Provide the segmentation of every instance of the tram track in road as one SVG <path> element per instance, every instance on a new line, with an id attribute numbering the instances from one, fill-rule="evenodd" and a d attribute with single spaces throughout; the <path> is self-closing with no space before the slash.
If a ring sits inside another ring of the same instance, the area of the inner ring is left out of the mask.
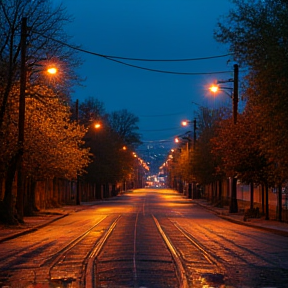
<path id="1" fill-rule="evenodd" d="M 216 260 L 216 257 L 207 251 L 207 249 L 192 235 L 184 228 L 180 226 L 179 225 L 178 223 L 174 222 L 173 223 L 174 225 L 191 243 L 192 244 L 196 247 L 208 262 L 212 265 L 219 266 L 220 264 L 218 260 Z"/>
<path id="2" fill-rule="evenodd" d="M 47 264 L 52 263 L 51 268 L 52 269 L 55 265 L 56 267 L 57 263 L 61 262 L 61 257 L 63 262 L 67 254 L 76 246 L 80 243 L 92 233 L 97 226 L 98 229 L 99 224 L 106 219 L 107 216 L 105 216 L 102 218 L 96 223 L 91 227 L 88 229 L 83 233 L 77 237 L 73 239 L 67 244 L 59 250 L 52 255 L 44 261 L 41 265 L 42 266 L 49 265 Z"/>
<path id="3" fill-rule="evenodd" d="M 224 245 L 226 249 L 225 249 L 227 253 L 231 256 L 237 259 L 237 261 L 246 264 L 247 262 L 246 258 L 249 258 L 249 262 L 251 265 L 254 261 L 255 266 L 258 263 L 263 263 L 264 265 L 268 265 L 272 267 L 278 267 L 283 268 L 287 268 L 282 264 L 277 261 L 279 260 L 272 257 L 266 257 L 260 254 L 253 251 L 249 245 L 243 245 L 243 243 L 249 242 L 252 236 L 254 235 L 250 234 L 246 235 L 242 232 L 241 237 L 243 240 L 243 242 L 239 244 L 231 239 L 231 236 L 235 237 L 240 237 L 240 233 L 236 233 L 231 230 L 229 232 L 230 237 L 228 237 L 224 234 L 228 234 L 226 229 L 226 233 L 217 233 L 213 232 L 213 230 L 206 227 L 201 227 L 202 234 L 207 233 L 206 235 L 210 235 L 212 234 L 214 239 L 215 239 L 214 243 L 215 247 L 212 248 L 215 250 L 220 249 Z M 258 237 L 253 238 L 261 241 L 265 240 Z M 261 245 L 263 245 L 263 241 L 262 243 Z"/>
<path id="4" fill-rule="evenodd" d="M 37 251 L 42 251 L 51 249 L 52 247 L 56 247 L 56 239 L 43 242 L 42 247 L 40 242 L 35 245 L 31 245 L 30 249 L 21 249 L 17 252 L 11 253 L 9 258 L 5 260 L 5 268 L 0 266 L 1 270 L 0 277 L 0 284 L 4 284 L 8 287 L 27 287 L 28 283 L 32 287 L 38 287 L 37 285 L 57 285 L 57 287 L 84 287 L 87 275 L 86 271 L 88 263 L 94 252 L 104 239 L 118 220 L 120 216 L 115 214 L 111 214 L 99 218 L 96 222 L 69 241 L 63 245 L 58 245 L 58 248 L 53 248 L 50 255 L 46 251 L 46 255 L 42 252 L 38 254 Z M 33 253 L 36 257 L 31 257 Z M 36 246 L 38 250 L 34 250 Z M 7 280 L 7 285 L 5 284 Z"/>
<path id="5" fill-rule="evenodd" d="M 179 281 L 179 287 L 184 288 L 185 288 L 189 287 L 185 269 L 182 263 L 181 257 L 180 257 L 178 252 L 169 238 L 165 233 L 162 228 L 157 219 L 153 214 L 152 216 L 159 231 L 168 248 L 170 251 L 175 263 L 177 274 Z"/>
<path id="6" fill-rule="evenodd" d="M 115 226 L 121 215 L 113 215 L 113 217 L 104 217 L 84 233 L 75 239 L 73 240 L 60 251 L 48 261 L 49 265 L 49 281 L 51 282 L 63 284 L 64 283 L 70 283 L 74 281 L 80 287 L 84 287 L 85 283 L 91 278 L 89 271 L 87 273 L 87 267 L 89 270 L 91 260 L 106 240 Z M 43 267 L 47 266 L 47 262 L 43 265 Z"/>
<path id="7" fill-rule="evenodd" d="M 216 285 L 220 285 L 224 284 L 225 269 L 221 262 L 212 254 L 190 233 L 177 223 L 166 217 L 158 217 L 153 216 L 156 224 L 163 237 L 173 256 L 178 270 L 178 275 L 182 283 L 183 287 L 205 287 L 202 285 Z"/>
<path id="8" fill-rule="evenodd" d="M 223 280 L 223 275 L 217 260 L 197 242 L 198 241 L 184 229 L 166 217 L 159 220 L 152 214 L 136 213 L 133 215 L 122 215 L 121 220 L 116 223 L 111 230 L 91 255 L 86 274 L 86 288 L 101 287 L 176 287 L 184 288 L 191 287 L 203 287 L 205 281 L 204 277 L 215 277 L 210 282 L 218 282 Z"/>
<path id="9" fill-rule="evenodd" d="M 276 246 L 274 246 L 275 240 L 274 234 L 260 232 L 250 227 L 236 231 L 237 226 L 227 224 L 220 222 L 215 226 L 210 224 L 206 225 L 199 225 L 199 223 L 191 227 L 182 221 L 179 221 L 181 227 L 191 238 L 195 238 L 196 242 L 218 263 L 219 267 L 224 267 L 225 281 L 228 285 L 234 285 L 237 287 L 243 284 L 239 283 L 248 283 L 247 287 L 284 287 L 275 285 L 278 281 L 281 285 L 283 281 L 288 283 L 288 279 L 286 259 Z M 277 241 L 281 247 L 287 247 L 285 238 L 280 237 Z"/>
<path id="10" fill-rule="evenodd" d="M 161 288 L 172 287 L 182 287 L 177 276 L 177 270 L 175 263 L 167 246 L 163 240 L 159 231 L 151 214 L 139 212 L 123 215 L 112 232 L 103 244 L 103 247 L 95 257 L 94 268 L 94 282 L 85 288 L 98 287 L 157 287 Z"/>
<path id="11" fill-rule="evenodd" d="M 103 236 L 98 242 L 97 244 L 91 252 L 88 257 L 86 265 L 85 274 L 85 288 L 91 288 L 95 287 L 95 283 L 94 280 L 95 276 L 94 263 L 95 259 L 99 254 L 108 238 L 114 229 L 121 215 L 119 215 L 112 224 Z"/>

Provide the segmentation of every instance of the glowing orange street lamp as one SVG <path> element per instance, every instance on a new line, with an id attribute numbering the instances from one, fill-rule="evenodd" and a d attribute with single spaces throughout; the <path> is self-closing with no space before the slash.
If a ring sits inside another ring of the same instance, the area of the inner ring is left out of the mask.
<path id="1" fill-rule="evenodd" d="M 218 92 L 219 90 L 219 86 L 215 85 L 213 85 L 209 87 L 209 90 L 214 93 Z"/>
<path id="2" fill-rule="evenodd" d="M 48 73 L 53 75 L 57 73 L 58 72 L 57 68 L 53 67 L 51 67 L 47 69 L 47 71 Z"/>
<path id="3" fill-rule="evenodd" d="M 196 117 L 193 121 L 187 120 L 183 120 L 181 123 L 181 125 L 185 127 L 188 126 L 188 125 L 193 123 L 194 129 L 194 134 L 193 132 L 194 136 L 194 147 L 195 149 L 196 139 L 196 129 L 197 131 Z"/>
<path id="4" fill-rule="evenodd" d="M 183 126 L 187 126 L 190 122 L 186 120 L 185 120 L 181 122 L 182 127 Z"/>
<path id="5" fill-rule="evenodd" d="M 238 106 L 238 84 L 239 78 L 238 80 L 239 69 L 238 64 L 234 64 L 234 77 L 235 78 L 222 81 L 217 81 L 217 84 L 221 84 L 229 82 L 233 82 L 234 83 L 234 87 L 233 88 L 216 85 L 214 84 L 209 87 L 209 90 L 214 93 L 221 91 L 226 92 L 229 97 L 232 97 L 233 103 L 233 116 L 234 124 L 238 123 L 237 122 Z M 229 90 L 233 91 L 233 95 L 229 95 L 225 90 Z"/>

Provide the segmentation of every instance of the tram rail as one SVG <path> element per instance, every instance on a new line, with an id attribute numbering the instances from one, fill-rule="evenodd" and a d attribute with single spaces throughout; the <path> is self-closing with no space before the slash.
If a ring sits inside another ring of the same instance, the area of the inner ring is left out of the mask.
<path id="1" fill-rule="evenodd" d="M 174 257 L 182 283 L 180 287 L 202 287 L 203 283 L 208 281 L 207 277 L 212 279 L 209 284 L 213 286 L 214 279 L 218 284 L 223 281 L 225 273 L 225 269 L 221 262 L 216 259 L 213 254 L 208 251 L 191 233 L 174 221 L 165 217 L 158 219 L 153 215 L 159 229 L 163 231 L 163 237 L 168 246 L 175 258 Z"/>

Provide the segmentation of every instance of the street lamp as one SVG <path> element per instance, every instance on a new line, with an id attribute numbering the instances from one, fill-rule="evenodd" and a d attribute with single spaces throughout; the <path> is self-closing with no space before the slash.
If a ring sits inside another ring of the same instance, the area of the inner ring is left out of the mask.
<path id="1" fill-rule="evenodd" d="M 196 136 L 197 124 L 196 117 L 193 121 L 185 120 L 181 122 L 182 126 L 188 126 L 188 124 L 192 124 L 193 122 L 193 148 L 195 152 L 196 142 Z M 195 181 L 192 181 L 192 183 L 188 183 L 188 197 L 194 199 L 194 194 L 196 195 L 196 193 L 194 193 L 195 189 L 196 184 Z M 191 142 L 190 136 L 189 139 Z"/>
<path id="2" fill-rule="evenodd" d="M 234 79 L 232 79 L 217 81 L 217 85 L 213 85 L 209 87 L 209 90 L 214 93 L 216 93 L 219 91 L 232 90 L 233 92 L 232 98 L 233 102 L 233 120 L 235 125 L 237 123 L 238 105 L 239 98 L 238 94 L 239 70 L 238 64 L 234 64 Z M 227 83 L 229 82 L 233 82 L 234 86 L 232 87 L 234 88 L 222 86 L 219 86 L 219 84 Z"/>
<path id="3" fill-rule="evenodd" d="M 49 67 L 47 70 L 48 73 L 52 75 L 56 74 L 58 72 L 57 68 L 53 67 Z"/>
<path id="4" fill-rule="evenodd" d="M 94 124 L 94 126 L 96 129 L 100 129 L 101 128 L 101 124 L 97 122 L 97 123 Z"/>
<path id="5" fill-rule="evenodd" d="M 209 90 L 214 93 L 218 92 L 219 90 L 219 86 L 213 84 L 213 85 L 209 87 Z"/>
<path id="6" fill-rule="evenodd" d="M 175 143 L 182 143 L 184 144 L 185 142 L 180 139 L 186 140 L 186 151 L 185 162 L 186 164 L 183 165 L 189 165 L 190 161 L 190 144 L 192 139 L 191 138 L 189 135 L 191 132 L 192 131 L 188 131 L 184 134 L 180 135 L 175 138 Z M 183 180 L 181 175 L 180 177 L 179 182 L 181 186 L 182 187 L 183 187 L 183 183 L 184 184 L 186 188 L 186 184 L 188 181 L 188 194 L 187 193 L 188 198 L 193 198 L 192 187 L 192 183 L 189 182 L 189 176 L 183 176 L 186 178 Z M 187 121 L 182 121 L 182 126 L 184 122 L 186 125 L 191 121 L 185 120 Z M 182 153 L 181 148 L 180 149 L 180 153 Z M 195 140 L 194 142 L 194 147 L 195 145 Z M 181 187 L 179 193 L 182 189 Z M 188 166 L 185 167 L 188 169 Z M 173 156 L 172 157 L 173 159 Z"/>
<path id="7" fill-rule="evenodd" d="M 212 85 L 209 89 L 211 91 L 215 93 L 220 90 L 220 91 L 231 90 L 233 91 L 232 97 L 233 103 L 233 121 L 235 126 L 237 124 L 238 104 L 239 99 L 238 92 L 239 73 L 239 69 L 238 64 L 234 64 L 234 79 L 230 79 L 222 81 L 217 81 L 217 84 L 221 84 L 231 82 L 234 84 L 233 88 L 216 85 Z M 238 212 L 237 193 L 237 178 L 233 176 L 232 183 L 231 200 L 229 209 L 231 214 L 232 213 L 236 213 Z"/>
<path id="8" fill-rule="evenodd" d="M 191 122 L 187 120 L 183 120 L 181 123 L 182 126 L 188 126 L 189 122 L 190 124 Z"/>
<path id="9" fill-rule="evenodd" d="M 193 121 L 187 120 L 183 120 L 181 123 L 181 125 L 185 127 L 189 125 L 187 124 L 192 124 L 193 122 L 193 146 L 195 150 L 196 140 L 196 136 L 197 124 L 196 117 Z"/>
<path id="10" fill-rule="evenodd" d="M 189 151 L 190 147 L 191 137 L 190 139 L 189 135 L 191 132 L 192 131 L 187 131 L 185 134 L 179 135 L 174 138 L 174 142 L 177 144 L 182 142 L 182 143 L 184 142 L 180 139 L 187 140 L 187 152 Z"/>
<path id="11" fill-rule="evenodd" d="M 27 18 L 23 16 L 21 26 L 21 42 L 20 46 L 21 50 L 20 75 L 20 83 L 19 106 L 18 131 L 18 151 L 16 157 L 16 162 L 18 163 L 17 180 L 17 212 L 21 219 L 23 219 L 24 213 L 23 201 L 24 201 L 23 173 L 23 162 L 24 144 L 25 110 L 26 83 L 27 73 L 26 61 L 27 35 Z M 50 67 L 46 70 L 50 74 L 56 74 L 58 70 L 54 67 Z"/>

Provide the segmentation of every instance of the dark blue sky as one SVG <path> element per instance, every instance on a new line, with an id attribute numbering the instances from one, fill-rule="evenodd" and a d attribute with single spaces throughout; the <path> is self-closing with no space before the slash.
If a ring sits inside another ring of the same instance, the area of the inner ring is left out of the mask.
<path id="1" fill-rule="evenodd" d="M 102 54 L 137 58 L 160 59 L 197 58 L 228 54 L 227 47 L 213 39 L 213 32 L 219 17 L 224 15 L 233 7 L 229 0 L 97 0 L 52 0 L 59 5 L 60 1 L 67 9 L 68 13 L 74 16 L 74 21 L 66 27 L 67 33 L 73 37 L 72 43 L 79 45 L 84 49 Z M 214 107 L 231 103 L 223 96 L 215 100 L 207 90 L 207 85 L 217 79 L 228 79 L 233 77 L 233 62 L 227 63 L 228 57 L 207 60 L 184 62 L 139 62 L 125 61 L 131 64 L 154 69 L 183 72 L 203 73 L 219 71 L 231 71 L 231 73 L 210 75 L 175 75 L 146 71 L 129 67 L 96 56 L 80 53 L 81 58 L 85 61 L 79 71 L 80 75 L 87 78 L 85 86 L 77 88 L 72 98 L 82 100 L 89 97 L 94 97 L 103 102 L 107 112 L 125 109 L 139 117 L 139 131 L 142 136 L 142 141 L 173 140 L 175 135 L 183 133 L 187 130 L 181 127 L 180 122 L 183 118 L 194 120 L 194 112 L 198 108 L 192 101 L 204 106 Z"/>

